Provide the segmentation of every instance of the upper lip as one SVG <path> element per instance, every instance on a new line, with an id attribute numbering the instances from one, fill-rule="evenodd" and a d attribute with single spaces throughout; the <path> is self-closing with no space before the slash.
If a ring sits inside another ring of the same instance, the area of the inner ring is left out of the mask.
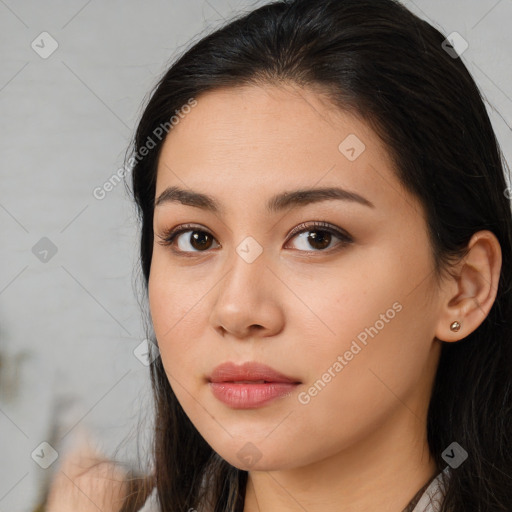
<path id="1" fill-rule="evenodd" d="M 277 382 L 296 383 L 300 383 L 299 379 L 287 376 L 268 366 L 262 363 L 251 361 L 238 365 L 232 362 L 226 362 L 221 364 L 214 368 L 213 372 L 208 376 L 208 380 L 215 383 L 222 382 L 255 381 Z"/>

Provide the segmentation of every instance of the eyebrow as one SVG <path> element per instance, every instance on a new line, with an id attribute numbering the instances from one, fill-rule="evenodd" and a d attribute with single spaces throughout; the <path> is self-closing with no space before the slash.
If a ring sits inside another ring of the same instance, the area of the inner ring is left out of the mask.
<path id="1" fill-rule="evenodd" d="M 267 212 L 272 213 L 277 213 L 289 207 L 295 208 L 313 203 L 329 200 L 342 200 L 360 204 L 371 208 L 375 208 L 374 204 L 364 197 L 354 192 L 338 187 L 328 187 L 326 188 L 304 189 L 283 192 L 274 196 L 267 202 L 266 207 Z M 157 198 L 154 205 L 156 207 L 166 203 L 177 202 L 186 205 L 203 209 L 218 214 L 223 214 L 224 210 L 218 201 L 213 197 L 206 194 L 190 190 L 186 190 L 175 186 L 172 186 L 165 189 Z"/>

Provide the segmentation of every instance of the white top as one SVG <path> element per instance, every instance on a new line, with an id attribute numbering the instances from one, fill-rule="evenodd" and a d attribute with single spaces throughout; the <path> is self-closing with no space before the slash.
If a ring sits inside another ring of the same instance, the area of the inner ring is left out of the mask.
<path id="1" fill-rule="evenodd" d="M 448 466 L 442 471 L 436 477 L 430 484 L 422 495 L 412 512 L 437 512 L 440 510 L 445 493 L 445 479 L 449 478 L 450 474 L 450 466 Z"/>
<path id="2" fill-rule="evenodd" d="M 450 467 L 448 466 L 441 472 L 440 472 L 427 488 L 422 495 L 412 512 L 439 512 L 444 497 L 445 491 L 444 478 L 448 478 L 450 474 Z M 156 489 L 155 487 L 140 510 L 139 508 L 139 512 L 160 512 L 158 506 L 156 498 Z"/>
<path id="3" fill-rule="evenodd" d="M 139 512 L 160 512 L 157 504 L 156 495 L 156 487 L 155 487 L 148 497 L 143 506 L 139 510 Z"/>

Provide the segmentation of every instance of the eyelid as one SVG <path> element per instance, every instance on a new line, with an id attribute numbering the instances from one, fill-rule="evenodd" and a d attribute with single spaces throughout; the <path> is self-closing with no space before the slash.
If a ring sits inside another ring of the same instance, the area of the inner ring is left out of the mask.
<path id="1" fill-rule="evenodd" d="M 312 231 L 316 229 L 323 230 L 328 232 L 333 233 L 342 239 L 347 240 L 349 239 L 352 240 L 352 237 L 342 229 L 334 225 L 324 221 L 308 221 L 300 224 L 291 230 L 291 231 L 287 236 L 287 238 L 294 236 L 302 232 Z M 323 252 L 321 251 L 314 251 L 317 252 Z"/>

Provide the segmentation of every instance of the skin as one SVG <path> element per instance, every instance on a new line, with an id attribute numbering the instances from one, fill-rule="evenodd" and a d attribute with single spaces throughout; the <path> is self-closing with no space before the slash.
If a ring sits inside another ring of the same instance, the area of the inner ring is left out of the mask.
<path id="1" fill-rule="evenodd" d="M 118 512 L 128 488 L 124 481 L 128 477 L 125 470 L 108 459 L 97 446 L 95 441 L 89 433 L 79 427 L 80 434 L 76 439 L 70 450 L 61 455 L 59 466 L 53 478 L 44 507 L 45 512 L 99 512 Z"/>
<path id="2" fill-rule="evenodd" d="M 420 203 L 399 184 L 387 148 L 364 121 L 333 106 L 318 91 L 289 85 L 278 87 L 267 85 L 220 89 L 198 96 L 198 104 L 169 133 L 160 154 L 155 198 L 171 185 L 212 195 L 224 209 L 222 215 L 177 202 L 165 202 L 155 207 L 154 226 L 155 238 L 149 283 L 150 310 L 164 368 L 179 402 L 201 435 L 226 461 L 249 472 L 244 512 L 311 511 L 401 511 L 437 470 L 429 452 L 426 435 L 427 410 L 442 342 L 456 342 L 480 326 L 495 300 L 502 256 L 497 238 L 489 230 L 474 234 L 468 255 L 455 270 L 460 278 L 436 281 L 424 213 Z M 241 410 L 228 407 L 212 395 L 205 376 L 225 360 L 240 363 L 251 360 L 262 362 L 302 382 L 294 393 L 254 409 Z M 354 202 L 330 199 L 269 215 L 263 206 L 272 195 L 294 189 L 339 186 L 358 193 L 374 204 L 374 209 Z M 298 400 L 348 349 L 359 334 L 376 323 L 397 302 L 402 308 L 306 405 Z M 354 242 L 343 247 L 335 234 L 325 250 L 309 243 L 306 237 L 317 228 L 289 237 L 290 231 L 302 222 L 324 221 L 347 232 Z M 350 134 L 355 134 L 367 148 L 352 162 L 337 147 Z M 236 247 L 250 235 L 264 250 L 251 264 L 237 254 Z M 161 243 L 166 230 L 187 223 L 198 224 L 175 240 L 174 247 L 181 255 Z M 192 245 L 190 235 L 197 228 L 213 236 L 210 246 Z M 260 458 L 252 464 L 239 458 L 238 453 L 249 441 Z M 459 333 L 452 332 L 449 325 L 456 319 L 463 325 Z"/>

